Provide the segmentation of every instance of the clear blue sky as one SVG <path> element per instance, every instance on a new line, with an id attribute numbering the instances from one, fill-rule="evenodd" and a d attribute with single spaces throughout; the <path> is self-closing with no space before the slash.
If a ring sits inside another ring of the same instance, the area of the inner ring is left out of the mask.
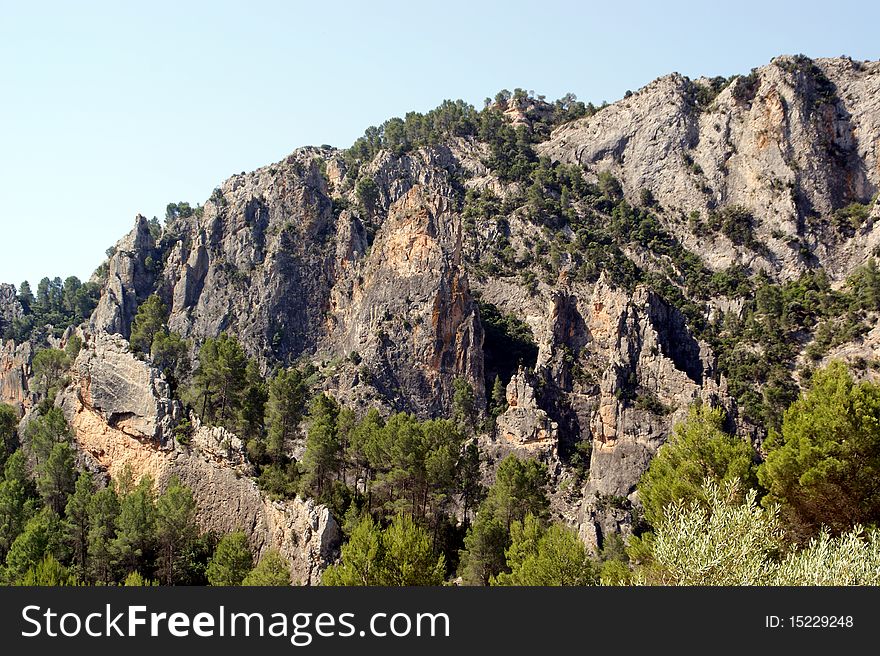
<path id="1" fill-rule="evenodd" d="M 136 212 L 162 217 L 168 201 L 204 202 L 215 186 L 231 174 L 277 161 L 300 145 L 314 144 L 349 145 L 368 126 L 411 110 L 427 110 L 446 98 L 462 98 L 476 105 L 502 88 L 522 87 L 555 98 L 569 91 L 590 102 L 612 101 L 673 70 L 691 76 L 744 73 L 782 53 L 880 59 L 880 8 L 872 2 L 739 2 L 719 11 L 713 3 L 604 1 L 410 2 L 357 1 L 121 2 L 35 2 L 0 0 L 0 282 L 37 281 L 45 275 L 87 278 L 102 260 L 105 249 L 130 229 Z"/>

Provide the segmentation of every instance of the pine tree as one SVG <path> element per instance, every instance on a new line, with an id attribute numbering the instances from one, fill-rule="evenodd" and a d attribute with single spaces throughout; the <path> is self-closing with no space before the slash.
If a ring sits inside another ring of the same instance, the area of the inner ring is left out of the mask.
<path id="1" fill-rule="evenodd" d="M 36 472 L 37 476 L 37 488 L 47 506 L 60 516 L 63 512 L 69 495 L 75 490 L 76 473 L 74 467 L 74 450 L 67 442 L 60 442 L 55 444 L 46 460 L 38 465 Z"/>
<path id="2" fill-rule="evenodd" d="M 182 568 L 182 557 L 198 534 L 195 524 L 196 506 L 191 489 L 180 484 L 178 479 L 172 477 L 165 490 L 159 497 L 156 506 L 156 534 L 159 550 L 159 563 L 161 576 L 166 585 L 174 585 Z"/>
<path id="3" fill-rule="evenodd" d="M 241 585 L 243 580 L 253 567 L 253 557 L 249 547 L 246 535 L 242 532 L 234 532 L 223 537 L 218 544 L 214 554 L 209 563 L 206 573 L 210 586 L 236 586 Z"/>
<path id="4" fill-rule="evenodd" d="M 308 389 L 301 372 L 297 368 L 279 370 L 271 380 L 269 384 L 268 401 L 266 407 L 266 424 L 268 428 L 268 453 L 276 462 L 280 460 L 284 454 L 285 446 L 295 435 L 304 413 L 308 396 Z"/>
<path id="5" fill-rule="evenodd" d="M 14 541 L 23 530 L 26 524 L 36 512 L 37 503 L 35 486 L 28 476 L 27 467 L 27 457 L 21 449 L 11 455 L 6 462 L 4 468 L 3 479 L 0 483 L 0 561 L 5 560 L 7 554 Z"/>
<path id="6" fill-rule="evenodd" d="M 0 468 L 3 467 L 8 457 L 16 450 L 18 440 L 17 435 L 18 417 L 14 408 L 6 404 L 0 403 Z"/>
<path id="7" fill-rule="evenodd" d="M 291 575 L 289 565 L 282 557 L 278 551 L 274 549 L 270 549 L 262 557 L 256 567 L 249 572 L 242 581 L 242 586 L 287 586 L 291 585 Z"/>
<path id="8" fill-rule="evenodd" d="M 168 314 L 167 308 L 158 295 L 152 294 L 138 308 L 136 315 L 132 323 L 130 340 L 129 341 L 132 349 L 144 354 L 150 354 L 155 337 L 164 330 Z"/>
<path id="9" fill-rule="evenodd" d="M 156 545 L 156 510 L 152 479 L 148 476 L 144 476 L 133 490 L 121 498 L 116 533 L 112 548 L 116 561 L 125 572 L 138 571 L 145 575 L 149 573 L 148 568 L 153 561 Z"/>
<path id="10" fill-rule="evenodd" d="M 115 568 L 113 562 L 115 556 L 114 541 L 120 508 L 117 494 L 111 486 L 99 490 L 95 493 L 89 503 L 88 561 L 90 565 L 91 578 L 96 581 L 107 584 L 113 581 Z"/>
<path id="11" fill-rule="evenodd" d="M 88 568 L 88 553 L 90 524 L 89 509 L 94 493 L 94 481 L 91 472 L 84 470 L 79 473 L 76 481 L 75 490 L 68 500 L 65 509 L 65 522 L 68 540 L 73 556 L 73 561 L 82 579 Z"/>

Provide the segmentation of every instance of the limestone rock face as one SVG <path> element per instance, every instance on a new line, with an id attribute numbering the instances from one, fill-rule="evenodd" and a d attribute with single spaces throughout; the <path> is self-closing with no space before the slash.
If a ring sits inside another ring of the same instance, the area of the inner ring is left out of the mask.
<path id="1" fill-rule="evenodd" d="M 334 288 L 328 319 L 334 327 L 327 342 L 340 354 L 356 352 L 373 372 L 372 384 L 382 390 L 388 398 L 400 400 L 400 407 L 426 416 L 446 411 L 451 407 L 453 378 L 462 377 L 471 382 L 481 405 L 483 401 L 482 330 L 461 261 L 460 244 L 460 221 L 455 215 L 448 197 L 430 193 L 417 184 L 392 205 L 387 218 L 366 259 L 352 270 L 345 282 Z"/>
<path id="2" fill-rule="evenodd" d="M 848 238 L 835 238 L 816 220 L 853 201 L 870 202 L 880 183 L 880 62 L 857 62 L 846 58 L 807 60 L 781 56 L 746 77 L 740 77 L 723 89 L 708 107 L 697 106 L 695 83 L 678 74 L 667 75 L 592 116 L 562 126 L 538 149 L 551 158 L 579 164 L 594 175 L 607 170 L 619 178 L 629 199 L 636 201 L 642 189 L 650 190 L 670 219 L 669 224 L 688 247 L 699 250 L 717 269 L 738 262 L 780 270 L 787 279 L 816 264 L 801 257 L 801 241 L 833 277 L 843 277 L 870 254 L 880 241 L 876 223 L 868 223 Z M 767 257 L 736 247 L 724 236 L 699 241 L 681 219 L 697 211 L 705 219 L 709 210 L 736 205 L 745 207 L 755 216 L 757 238 L 770 249 Z"/>
<path id="3" fill-rule="evenodd" d="M 36 397 L 29 387 L 29 381 L 31 374 L 31 363 L 33 355 L 33 350 L 29 341 L 17 346 L 12 340 L 8 340 L 0 345 L 0 402 L 13 406 L 21 416 L 36 403 Z"/>
<path id="4" fill-rule="evenodd" d="M 74 432 L 75 443 L 83 454 L 112 477 L 118 477 L 128 464 L 137 479 L 148 474 L 162 490 L 174 476 L 192 489 L 198 510 L 197 522 L 202 530 L 214 530 L 221 534 L 237 530 L 245 531 L 255 552 L 260 555 L 270 548 L 276 548 L 290 561 L 294 582 L 316 584 L 323 569 L 335 556 L 341 536 L 338 526 L 326 508 L 308 501 L 275 502 L 264 496 L 247 474 L 251 473 L 241 440 L 223 429 L 196 425 L 188 445 L 182 445 L 172 438 L 173 429 L 180 415 L 179 404 L 169 398 L 167 384 L 158 372 L 133 356 L 121 336 L 98 333 L 86 341 L 74 365 L 71 384 L 59 394 L 56 403 L 63 411 Z"/>
<path id="5" fill-rule="evenodd" d="M 138 439 L 156 441 L 162 445 L 171 434 L 172 429 L 179 419 L 181 410 L 178 402 L 172 401 L 168 384 L 157 370 L 133 356 L 125 339 L 119 335 L 98 332 L 83 345 L 74 365 L 76 379 L 79 383 L 78 393 L 83 403 L 99 414 L 109 426 Z"/>
<path id="6" fill-rule="evenodd" d="M 498 435 L 504 439 L 516 445 L 554 450 L 558 437 L 558 424 L 550 419 L 546 411 L 538 407 L 532 382 L 534 378 L 521 368 L 517 374 L 513 376 L 506 389 L 508 408 L 496 420 Z"/>
<path id="7" fill-rule="evenodd" d="M 148 259 L 154 255 L 156 245 L 145 216 L 137 215 L 134 229 L 125 237 L 117 243 L 109 262 L 108 278 L 103 290 L 98 304 L 90 320 L 90 327 L 93 331 L 120 334 L 127 338 L 130 334 L 131 324 L 137 310 L 138 303 L 151 292 L 154 276 L 148 267 Z"/>
<path id="8" fill-rule="evenodd" d="M 655 222 L 687 248 L 691 263 L 613 231 L 581 235 L 586 221 L 613 221 L 612 199 L 589 193 L 570 207 L 579 220 L 541 216 L 528 206 L 529 182 L 511 181 L 492 168 L 492 146 L 468 136 L 398 154 L 383 149 L 355 172 L 344 154 L 332 148 L 301 148 L 279 163 L 228 178 L 198 212 L 171 222 L 156 240 L 142 216 L 111 258 L 108 282 L 90 322 L 93 337 L 76 363 L 76 385 L 64 393 L 66 413 L 80 423 L 76 434 L 108 466 L 130 457 L 142 470 L 185 475 L 209 506 L 200 522 L 217 527 L 242 520 L 257 527 L 259 545 L 277 544 L 313 525 L 308 554 L 325 553 L 336 528 L 320 509 L 286 508 L 284 518 L 247 483 L 248 464 L 238 437 L 215 428 L 196 426 L 187 448 L 169 437 L 181 414 L 161 379 L 102 331 L 127 336 L 139 300 L 158 293 L 170 310 L 169 327 L 190 341 L 194 353 L 205 339 L 229 330 L 266 372 L 304 359 L 319 366 L 322 389 L 360 412 L 368 404 L 427 417 L 449 414 L 456 377 L 472 384 L 479 409 L 485 409 L 484 353 L 490 351 L 476 298 L 495 307 L 533 335 L 538 357 L 504 381 L 510 406 L 480 440 L 501 452 L 518 451 L 549 462 L 553 486 L 576 480 L 578 489 L 552 508 L 592 543 L 627 525 L 626 506 L 638 502 L 635 486 L 653 456 L 694 400 L 725 407 L 733 425 L 744 427 L 709 345 L 697 339 L 684 317 L 653 290 L 631 281 L 666 277 L 688 297 L 683 269 L 696 261 L 708 277 L 735 264 L 782 282 L 820 265 L 838 285 L 880 246 L 880 62 L 780 57 L 706 99 L 706 82 L 669 74 L 591 116 L 561 125 L 536 150 L 553 161 L 579 165 L 590 183 L 606 170 L 618 178 L 630 205 L 649 208 Z M 0 360 L 0 393 L 26 406 L 29 355 L 5 347 Z M 505 107 L 503 119 L 530 132 L 551 106 L 518 100 Z M 751 221 L 752 241 L 745 243 L 723 227 L 702 233 L 694 228 L 733 210 Z M 880 337 L 876 328 L 831 352 L 856 362 L 873 360 Z M 692 299 L 712 322 L 722 313 L 739 314 L 747 300 L 734 295 Z M 577 448 L 586 460 L 591 445 L 586 482 L 562 463 Z M 850 203 L 862 204 L 859 221 L 841 229 L 836 214 Z M 602 239 L 612 242 L 619 261 L 594 248 Z M 312 562 L 304 551 L 286 549 L 293 562 Z M 495 195 L 467 205 L 467 192 Z M 628 268 L 624 278 L 602 274 Z"/>
<path id="9" fill-rule="evenodd" d="M 15 320 L 23 315 L 23 308 L 17 298 L 17 294 L 15 286 L 10 284 L 0 283 L 0 331 Z"/>

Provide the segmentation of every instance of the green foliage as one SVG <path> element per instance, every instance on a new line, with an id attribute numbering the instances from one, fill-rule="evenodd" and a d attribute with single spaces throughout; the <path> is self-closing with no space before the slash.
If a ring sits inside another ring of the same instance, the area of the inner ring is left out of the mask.
<path id="1" fill-rule="evenodd" d="M 122 570 L 128 572 L 137 571 L 146 576 L 155 557 L 156 547 L 156 506 L 152 479 L 145 475 L 131 491 L 121 493 L 120 507 L 116 523 L 116 534 L 111 546 L 116 561 Z"/>
<path id="2" fill-rule="evenodd" d="M 32 363 L 34 377 L 37 382 L 37 386 L 40 393 L 53 400 L 65 380 L 65 375 L 70 366 L 70 361 L 65 352 L 59 349 L 49 348 L 38 351 L 34 356 Z"/>
<path id="3" fill-rule="evenodd" d="M 189 548 L 198 536 L 198 531 L 195 524 L 196 514 L 196 506 L 191 490 L 180 483 L 178 479 L 172 478 L 156 503 L 155 521 L 156 539 L 158 546 L 158 555 L 159 574 L 165 585 L 172 585 L 178 581 L 187 564 L 185 557 Z"/>
<path id="4" fill-rule="evenodd" d="M 785 536 L 778 507 L 761 508 L 756 502 L 756 490 L 749 490 L 744 497 L 733 480 L 722 488 L 708 480 L 703 495 L 708 503 L 673 503 L 666 509 L 653 537 L 646 545 L 646 555 L 636 574 L 635 583 L 662 585 L 782 585 L 793 586 L 816 585 L 877 585 L 880 581 L 880 537 L 874 530 L 866 535 L 861 525 L 835 538 L 824 531 L 801 549 L 785 552 Z"/>
<path id="5" fill-rule="evenodd" d="M 322 393 L 313 400 L 309 410 L 309 426 L 305 452 L 302 459 L 302 469 L 304 473 L 303 487 L 313 496 L 320 500 L 328 499 L 325 495 L 329 488 L 329 483 L 339 467 L 340 446 L 338 440 L 338 430 L 337 421 L 340 409 L 338 403 L 330 397 Z"/>
<path id="6" fill-rule="evenodd" d="M 662 519 L 663 509 L 674 501 L 705 501 L 701 496 L 706 477 L 722 485 L 732 480 L 743 481 L 748 488 L 757 488 L 755 457 L 754 450 L 747 442 L 725 432 L 723 428 L 724 416 L 723 410 L 703 405 L 697 405 L 691 409 L 687 420 L 676 425 L 672 434 L 653 459 L 638 485 L 639 497 L 644 508 L 646 520 L 655 525 Z"/>
<path id="7" fill-rule="evenodd" d="M 41 343 L 49 336 L 60 337 L 68 326 L 79 324 L 89 317 L 97 304 L 100 294 L 100 285 L 89 282 L 84 284 L 77 278 L 71 275 L 62 282 L 60 278 L 43 278 L 38 285 L 36 297 L 32 294 L 30 286 L 26 282 L 21 285 L 18 298 L 25 314 L 6 326 L 2 335 L 5 340 L 11 338 L 19 342 L 30 340 L 36 343 Z M 50 331 L 45 330 L 46 325 L 52 326 Z"/>
<path id="8" fill-rule="evenodd" d="M 88 558 L 90 578 L 99 583 L 107 584 L 115 580 L 115 570 L 114 561 L 116 554 L 114 547 L 114 538 L 116 534 L 120 507 L 119 500 L 112 486 L 96 491 L 89 503 L 88 510 L 89 522 L 87 554 Z"/>
<path id="9" fill-rule="evenodd" d="M 131 332 L 129 341 L 132 349 L 144 354 L 151 353 L 152 345 L 157 334 L 165 328 L 168 316 L 168 309 L 157 294 L 152 294 L 138 308 L 137 313 L 132 323 Z"/>
<path id="10" fill-rule="evenodd" d="M 233 428 L 234 422 L 241 407 L 247 387 L 247 365 L 248 359 L 236 336 L 223 332 L 218 338 L 208 338 L 204 343 L 199 353 L 199 366 L 195 374 L 194 388 L 190 391 L 195 406 L 203 421 Z"/>
<path id="11" fill-rule="evenodd" d="M 234 532 L 224 536 L 218 544 L 214 554 L 209 563 L 206 573 L 208 581 L 211 586 L 239 586 L 253 567 L 253 557 L 248 544 L 247 537 L 244 532 Z"/>
<path id="12" fill-rule="evenodd" d="M 880 386 L 869 382 L 855 383 L 843 363 L 833 362 L 828 367 L 813 374 L 809 390 L 786 411 L 780 432 L 772 431 L 765 442 L 766 458 L 759 470 L 760 481 L 769 491 L 767 502 L 779 502 L 796 535 L 802 538 L 815 535 L 823 525 L 834 534 L 842 533 L 856 524 L 874 524 L 880 521 L 880 496 L 875 485 L 880 473 Z"/>
<path id="13" fill-rule="evenodd" d="M 139 572 L 135 571 L 127 575 L 123 583 L 123 587 L 150 587 L 159 586 L 156 581 L 144 578 Z"/>
<path id="14" fill-rule="evenodd" d="M 53 555 L 49 552 L 38 564 L 27 571 L 22 578 L 19 584 L 23 586 L 50 586 L 54 587 L 63 586 L 74 586 L 78 585 L 76 577 L 70 573 L 68 569 L 59 563 Z"/>
<path id="15" fill-rule="evenodd" d="M 475 430 L 478 412 L 475 395 L 472 385 L 465 378 L 455 378 L 453 381 L 453 418 L 459 426 L 471 432 Z"/>
<path id="16" fill-rule="evenodd" d="M 168 331 L 166 326 L 155 332 L 149 352 L 153 364 L 164 373 L 170 384 L 175 388 L 190 375 L 189 355 L 189 343 L 177 333 Z"/>
<path id="17" fill-rule="evenodd" d="M 291 585 L 291 575 L 288 563 L 283 558 L 277 550 L 273 549 L 269 549 L 262 557 L 257 565 L 243 579 L 241 585 L 246 586 L 287 586 Z"/>
<path id="18" fill-rule="evenodd" d="M 63 559 L 65 548 L 63 542 L 63 531 L 60 518 L 50 508 L 45 508 L 28 520 L 23 530 L 14 540 L 6 556 L 6 576 L 10 582 L 21 582 L 29 570 L 38 566 L 48 554 L 59 560 Z"/>
<path id="19" fill-rule="evenodd" d="M 460 572 L 465 583 L 473 585 L 486 585 L 506 567 L 505 551 L 509 545 L 511 525 L 516 522 L 522 522 L 528 514 L 542 520 L 546 517 L 549 505 L 546 489 L 548 475 L 545 466 L 533 460 L 522 460 L 511 453 L 497 467 L 495 483 L 491 486 L 485 499 L 480 506 L 473 524 L 464 538 L 464 550 L 461 555 Z"/>
<path id="20" fill-rule="evenodd" d="M 598 568 L 589 555 L 584 545 L 574 531 L 560 524 L 545 527 L 542 521 L 528 513 L 522 522 L 515 522 L 511 527 L 511 543 L 505 553 L 508 572 L 503 572 L 490 581 L 492 585 L 515 586 L 575 586 L 594 585 L 598 583 Z"/>
<path id="21" fill-rule="evenodd" d="M 280 369 L 269 382 L 268 401 L 266 408 L 266 425 L 268 429 L 267 454 L 277 462 L 281 460 L 285 452 L 285 446 L 297 433 L 308 400 L 309 390 L 304 377 L 298 368 Z"/>
<path id="22" fill-rule="evenodd" d="M 17 431 L 19 419 L 16 410 L 12 407 L 4 403 L 0 403 L 0 468 L 2 468 L 9 456 L 14 453 L 18 446 L 18 440 Z"/>
<path id="23" fill-rule="evenodd" d="M 489 512 L 503 522 L 508 530 L 514 521 L 522 521 L 528 513 L 542 519 L 547 515 L 549 504 L 547 496 L 548 473 L 544 465 L 533 459 L 521 459 L 512 454 L 503 459 L 497 469 L 495 482 L 490 488 L 486 499 L 481 507 L 480 512 Z"/>
<path id="24" fill-rule="evenodd" d="M 37 489 L 45 504 L 57 514 L 62 514 L 67 503 L 68 496 L 74 491 L 76 476 L 74 465 L 74 450 L 68 442 L 59 442 L 54 444 L 46 460 L 38 464 L 36 471 L 36 479 Z"/>
<path id="25" fill-rule="evenodd" d="M 69 443 L 72 435 L 68 424 L 61 409 L 52 407 L 44 414 L 29 421 L 24 433 L 25 442 L 37 468 L 41 468 L 47 461 L 55 445 L 61 443 Z"/>
<path id="26" fill-rule="evenodd" d="M 89 534 L 91 523 L 89 511 L 94 494 L 94 478 L 90 472 L 83 470 L 79 474 L 76 480 L 74 493 L 69 497 L 64 511 L 67 542 L 71 549 L 73 566 L 82 578 L 87 574 L 89 562 L 88 560 Z"/>
<path id="27" fill-rule="evenodd" d="M 443 554 L 437 556 L 434 552 L 430 537 L 424 529 L 414 523 L 409 516 L 397 514 L 389 527 L 383 530 L 368 516 L 361 520 L 353 530 L 349 541 L 343 546 L 341 563 L 328 568 L 323 575 L 322 584 L 330 586 L 374 586 L 378 585 L 401 586 L 440 585 L 444 581 L 445 561 Z"/>
<path id="28" fill-rule="evenodd" d="M 4 466 L 3 477 L 0 481 L 0 561 L 5 560 L 8 552 L 13 543 L 36 512 L 37 503 L 35 486 L 28 476 L 27 467 L 27 458 L 23 450 L 16 450 L 7 460 Z"/>

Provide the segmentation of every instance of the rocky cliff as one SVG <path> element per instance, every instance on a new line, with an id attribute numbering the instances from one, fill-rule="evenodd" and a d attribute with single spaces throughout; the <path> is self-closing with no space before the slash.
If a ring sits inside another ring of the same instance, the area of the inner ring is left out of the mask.
<path id="1" fill-rule="evenodd" d="M 471 383 L 480 415 L 486 417 L 488 374 L 503 377 L 507 405 L 481 430 L 483 448 L 515 450 L 550 462 L 555 486 L 576 480 L 569 459 L 578 445 L 591 445 L 589 469 L 574 493 L 556 494 L 553 507 L 596 545 L 608 531 L 625 530 L 637 499 L 636 484 L 656 451 L 695 400 L 721 406 L 746 440 L 764 429 L 743 416 L 719 364 L 721 322 L 740 320 L 757 284 L 791 282 L 806 272 L 823 271 L 837 289 L 876 252 L 880 243 L 876 197 L 880 180 L 880 63 L 785 56 L 740 77 L 692 80 L 673 73 L 607 107 L 547 126 L 556 109 L 539 99 L 513 99 L 487 109 L 498 122 L 476 129 L 466 122 L 442 139 L 433 135 L 415 146 L 404 141 L 353 160 L 350 153 L 327 147 L 299 149 L 281 162 L 228 178 L 196 212 L 171 218 L 162 229 L 140 217 L 110 258 L 101 300 L 89 324 L 91 339 L 77 361 L 75 379 L 60 399 L 83 447 L 112 472 L 129 460 L 161 482 L 175 474 L 192 486 L 205 506 L 204 526 L 253 528 L 256 547 L 280 544 L 305 580 L 330 549 L 337 531 L 326 511 L 303 503 L 276 504 L 265 500 L 245 477 L 247 464 L 211 447 L 205 432 L 184 449 L 168 433 L 182 413 L 153 369 L 129 356 L 124 343 L 140 301 L 156 292 L 170 309 L 169 328 L 190 340 L 194 354 L 204 339 L 228 331 L 236 334 L 264 373 L 297 361 L 313 361 L 325 375 L 322 388 L 361 412 L 369 406 L 413 412 L 422 417 L 449 415 L 455 378 Z M 6 344 L 0 363 L 3 396 L 27 407 L 28 352 Z M 876 328 L 835 351 L 863 358 L 876 356 Z M 500 328 L 487 329 L 489 306 L 527 332 L 497 341 Z M 532 341 L 538 356 L 511 361 L 515 340 Z M 814 337 L 807 329 L 797 333 L 799 353 Z M 795 362 L 785 370 L 796 388 Z"/>
<path id="2" fill-rule="evenodd" d="M 193 433 L 182 443 L 174 438 L 174 430 L 181 417 L 181 404 L 171 398 L 167 384 L 157 371 L 131 354 L 124 339 L 117 335 L 100 332 L 88 337 L 74 364 L 71 384 L 55 399 L 73 429 L 75 445 L 92 464 L 91 469 L 105 472 L 115 479 L 128 466 L 136 480 L 149 475 L 161 491 L 173 477 L 192 489 L 198 510 L 197 521 L 202 531 L 212 530 L 221 535 L 238 530 L 244 530 L 257 557 L 273 546 L 290 562 L 294 582 L 316 585 L 324 566 L 335 557 L 341 536 L 336 522 L 326 509 L 309 500 L 274 501 L 265 496 L 249 476 L 250 470 L 241 440 L 221 428 L 202 426 L 196 421 Z"/>

